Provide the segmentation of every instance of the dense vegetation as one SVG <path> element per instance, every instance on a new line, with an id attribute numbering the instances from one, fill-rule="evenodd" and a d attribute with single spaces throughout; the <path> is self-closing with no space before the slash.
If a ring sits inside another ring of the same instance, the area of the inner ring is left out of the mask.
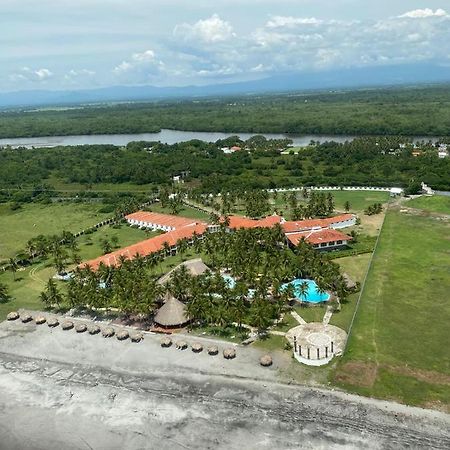
<path id="1" fill-rule="evenodd" d="M 378 135 L 396 134 L 411 135 L 450 135 L 450 90 L 448 86 L 430 88 L 403 88 L 327 93 L 290 94 L 271 96 L 180 101 L 93 107 L 63 110 L 0 112 L 0 137 L 44 136 L 61 135 L 157 132 L 162 128 L 198 131 L 246 132 L 255 133 L 337 134 Z"/>
<path id="2" fill-rule="evenodd" d="M 430 143 L 422 142 L 420 156 L 414 156 L 412 144 L 403 145 L 407 140 L 397 137 L 367 137 L 344 143 L 328 142 L 303 148 L 297 154 L 283 154 L 267 145 L 258 150 L 238 151 L 230 155 L 224 154 L 220 149 L 224 142 L 208 143 L 197 140 L 171 145 L 157 143 L 135 142 L 124 148 L 106 145 L 81 146 L 34 150 L 30 149 L 0 149 L 0 197 L 0 201 L 32 201 L 56 196 L 57 185 L 55 181 L 80 187 L 80 191 L 88 189 L 95 191 L 97 186 L 103 183 L 115 184 L 114 190 L 120 191 L 120 184 L 135 185 L 157 188 L 172 183 L 172 177 L 183 173 L 188 187 L 194 188 L 200 192 L 219 192 L 305 185 L 358 185 L 387 186 L 400 185 L 406 187 L 412 183 L 419 188 L 421 180 L 437 189 L 450 190 L 450 158 L 438 159 L 436 148 Z M 71 197 L 93 196 L 96 194 L 76 191 L 71 187 Z M 245 146 L 236 136 L 227 140 Z"/>

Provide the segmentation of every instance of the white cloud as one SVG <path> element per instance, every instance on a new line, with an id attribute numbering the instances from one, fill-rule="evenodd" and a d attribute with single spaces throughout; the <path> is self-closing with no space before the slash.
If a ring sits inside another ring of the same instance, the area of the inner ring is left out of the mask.
<path id="1" fill-rule="evenodd" d="M 128 72 L 135 71 L 136 69 L 147 70 L 157 70 L 161 69 L 164 65 L 163 61 L 158 60 L 153 50 L 147 50 L 141 53 L 134 53 L 131 57 L 129 61 L 123 61 L 112 70 L 117 75 L 119 75 Z"/>
<path id="2" fill-rule="evenodd" d="M 217 14 L 213 14 L 210 18 L 198 21 L 192 25 L 185 23 L 176 26 L 174 30 L 174 35 L 192 41 L 200 41 L 206 43 L 217 43 L 226 41 L 236 36 L 231 25 L 227 22 L 221 19 Z"/>
<path id="3" fill-rule="evenodd" d="M 266 28 L 281 28 L 286 27 L 291 28 L 303 25 L 319 25 L 323 23 L 323 21 L 318 19 L 314 17 L 306 18 L 295 17 L 289 16 L 273 16 L 266 24 Z"/>
<path id="4" fill-rule="evenodd" d="M 429 8 L 424 8 L 426 9 L 418 9 L 407 12 L 399 16 L 401 18 L 412 18 L 417 19 L 435 17 L 449 17 L 446 11 L 440 8 L 439 8 L 434 11 L 433 10 Z"/>
<path id="5" fill-rule="evenodd" d="M 45 81 L 53 77 L 53 73 L 47 68 L 34 69 L 24 66 L 18 73 L 14 73 L 9 77 L 12 82 L 21 81 L 36 82 Z"/>

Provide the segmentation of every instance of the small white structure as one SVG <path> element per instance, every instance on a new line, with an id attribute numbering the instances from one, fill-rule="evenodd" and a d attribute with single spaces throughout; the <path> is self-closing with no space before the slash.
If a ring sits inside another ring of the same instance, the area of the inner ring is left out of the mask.
<path id="1" fill-rule="evenodd" d="M 448 157 L 449 155 L 447 151 L 448 150 L 439 150 L 438 153 L 438 157 L 442 159 Z"/>
<path id="2" fill-rule="evenodd" d="M 427 195 L 433 195 L 434 193 L 434 192 L 428 185 L 423 182 L 422 181 L 421 185 L 423 193 Z"/>

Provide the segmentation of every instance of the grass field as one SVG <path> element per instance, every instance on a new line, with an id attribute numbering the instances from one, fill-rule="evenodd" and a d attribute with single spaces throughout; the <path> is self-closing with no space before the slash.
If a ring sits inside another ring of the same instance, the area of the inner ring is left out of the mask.
<path id="1" fill-rule="evenodd" d="M 207 221 L 209 221 L 209 214 L 203 212 L 193 208 L 187 206 L 182 207 L 177 215 L 189 218 Z M 173 214 L 169 208 L 164 208 L 159 204 L 153 204 L 146 210 L 152 210 L 150 211 L 168 214 Z"/>
<path id="2" fill-rule="evenodd" d="M 379 242 L 362 296 L 360 305 L 349 341 L 348 350 L 339 365 L 335 378 L 338 384 L 348 389 L 367 395 L 398 400 L 410 404 L 441 406 L 445 404 L 450 405 L 450 361 L 448 349 L 449 338 L 450 308 L 448 297 L 450 290 L 450 247 L 448 237 L 450 233 L 450 224 L 433 218 L 403 214 L 396 209 L 390 209 L 387 215 Z"/>
<path id="3" fill-rule="evenodd" d="M 450 196 L 441 196 L 435 195 L 431 197 L 427 196 L 423 196 L 413 199 L 412 199 L 405 203 L 405 206 L 421 209 L 429 212 L 445 214 L 450 216 Z"/>
<path id="4" fill-rule="evenodd" d="M 25 248 L 26 242 L 31 238 L 35 237 L 40 234 L 49 235 L 60 233 L 64 230 L 74 232 L 79 231 L 89 226 L 94 225 L 103 219 L 112 216 L 107 214 L 98 212 L 102 205 L 96 204 L 79 203 L 61 204 L 63 203 L 45 205 L 43 204 L 34 203 L 32 204 L 24 204 L 19 210 L 11 211 L 9 204 L 0 204 L 0 260 L 12 257 Z"/>

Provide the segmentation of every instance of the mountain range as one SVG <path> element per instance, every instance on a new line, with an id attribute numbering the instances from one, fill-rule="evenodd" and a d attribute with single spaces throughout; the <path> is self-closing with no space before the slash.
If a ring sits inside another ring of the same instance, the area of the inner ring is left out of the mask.
<path id="1" fill-rule="evenodd" d="M 163 87 L 149 86 L 114 86 L 94 89 L 72 90 L 31 90 L 0 93 L 0 108 L 17 108 L 59 105 L 63 106 L 95 103 L 152 101 L 164 99 L 243 95 L 297 91 L 362 88 L 389 86 L 445 83 L 450 81 L 450 66 L 441 66 L 437 64 L 416 64 L 412 65 L 385 66 L 332 70 L 321 72 L 297 73 L 288 73 L 251 81 L 217 84 L 202 86 Z"/>

